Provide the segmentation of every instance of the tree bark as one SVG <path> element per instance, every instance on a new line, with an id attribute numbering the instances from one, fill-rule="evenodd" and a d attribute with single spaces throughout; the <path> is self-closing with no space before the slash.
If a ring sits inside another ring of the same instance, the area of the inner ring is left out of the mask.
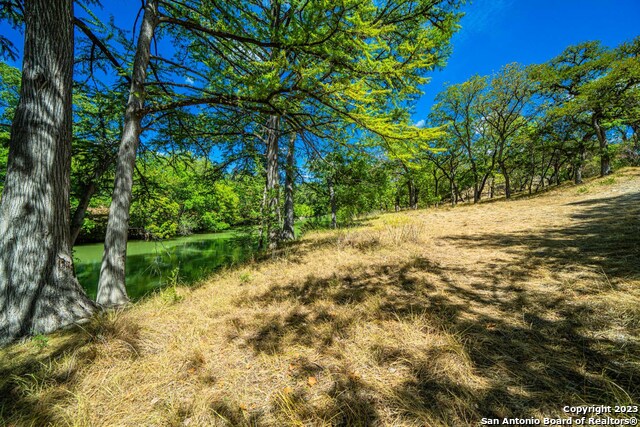
<path id="1" fill-rule="evenodd" d="M 578 146 L 578 157 L 576 161 L 575 168 L 575 184 L 583 184 L 582 170 L 586 159 L 586 148 L 585 144 L 589 139 L 589 135 L 585 135 L 580 142 Z"/>
<path id="2" fill-rule="evenodd" d="M 454 184 L 453 181 L 450 181 L 451 202 L 451 206 L 455 206 L 457 201 L 456 193 L 456 189 Z"/>
<path id="3" fill-rule="evenodd" d="M 511 188 L 510 177 L 508 173 L 506 172 L 503 173 L 505 180 L 505 198 L 509 199 L 511 196 Z"/>
<path id="4" fill-rule="evenodd" d="M 279 224 L 280 226 L 279 216 L 279 177 L 278 158 L 279 148 L 278 144 L 280 135 L 279 128 L 279 116 L 273 115 L 267 120 L 266 157 L 267 166 L 266 172 L 267 208 L 267 226 L 268 248 L 272 250 L 277 248 L 279 243 L 280 235 Z"/>
<path id="5" fill-rule="evenodd" d="M 82 191 L 80 195 L 79 203 L 72 215 L 70 238 L 70 245 L 73 247 L 82 228 L 87 209 L 92 198 L 99 189 L 99 182 L 104 174 L 107 172 L 115 160 L 115 153 L 112 155 L 106 155 L 99 160 L 90 179 L 82 185 Z M 103 138 L 106 139 L 104 124 L 102 123 Z"/>
<path id="6" fill-rule="evenodd" d="M 599 117 L 595 114 L 592 119 L 592 123 L 597 137 L 599 142 L 600 153 L 601 159 L 601 167 L 600 176 L 605 176 L 611 173 L 610 159 L 610 155 L 608 149 L 608 143 L 605 130 L 602 128 Z"/>
<path id="7" fill-rule="evenodd" d="M 330 179 L 328 182 L 329 188 L 330 203 L 331 211 L 331 227 L 335 229 L 336 227 L 337 229 L 337 205 L 335 195 L 334 185 L 333 180 Z"/>
<path id="8" fill-rule="evenodd" d="M 284 216 L 284 220 L 282 236 L 283 240 L 294 240 L 295 236 L 294 223 L 295 219 L 294 208 L 294 185 L 295 163 L 295 143 L 296 135 L 294 132 L 289 141 L 286 163 L 285 188 Z"/>
<path id="9" fill-rule="evenodd" d="M 22 82 L 19 101 L 12 125 L 6 178 L 0 206 L 0 343 L 6 343 L 28 334 L 47 333 L 90 317 L 95 308 L 75 278 L 69 238 L 69 199 L 72 126 L 73 42 L 73 0 L 33 0 L 25 3 L 25 37 Z"/>
<path id="10" fill-rule="evenodd" d="M 260 210 L 260 222 L 258 234 L 259 236 L 259 240 L 258 249 L 263 251 L 265 242 L 264 234 L 266 226 L 265 216 L 264 213 L 266 209 L 267 199 L 267 189 L 265 184 L 263 191 L 263 195 Z"/>
<path id="11" fill-rule="evenodd" d="M 87 209 L 91 200 L 97 189 L 97 187 L 94 181 L 91 181 L 84 186 L 79 203 L 74 212 L 71 219 L 70 232 L 70 246 L 73 247 L 82 228 Z"/>
<path id="12" fill-rule="evenodd" d="M 435 204 L 436 208 L 439 204 L 438 202 L 439 190 L 439 177 L 438 177 L 435 169 L 433 170 L 434 184 L 434 192 L 435 200 L 436 200 Z"/>
<path id="13" fill-rule="evenodd" d="M 582 148 L 579 154 L 579 159 L 575 167 L 575 184 L 582 184 L 583 182 L 582 173 L 583 163 L 584 165 L 585 153 L 584 148 Z"/>
<path id="14" fill-rule="evenodd" d="M 125 281 L 125 272 L 128 228 L 129 224 L 129 212 L 132 196 L 133 175 L 137 150 L 141 131 L 145 93 L 144 84 L 146 80 L 148 66 L 150 59 L 150 46 L 158 20 L 158 0 L 148 0 L 146 3 L 133 66 L 133 73 L 129 97 L 125 113 L 124 127 L 117 158 L 115 183 L 112 197 L 105 240 L 105 246 L 98 287 L 97 303 L 104 307 L 120 306 L 128 302 Z"/>
<path id="15" fill-rule="evenodd" d="M 414 209 L 415 202 L 414 199 L 414 194 L 415 196 L 414 190 L 414 186 L 413 182 L 410 178 L 407 182 L 407 186 L 409 201 L 409 209 Z"/>

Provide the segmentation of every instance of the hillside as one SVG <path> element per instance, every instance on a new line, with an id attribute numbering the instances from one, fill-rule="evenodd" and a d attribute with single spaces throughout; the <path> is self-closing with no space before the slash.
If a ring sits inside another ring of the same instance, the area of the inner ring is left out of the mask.
<path id="1" fill-rule="evenodd" d="M 310 233 L 275 258 L 227 270 L 194 288 L 171 287 L 125 311 L 108 314 L 79 331 L 39 338 L 0 351 L 1 416 L 8 425 L 134 426 L 283 425 L 387 425 L 402 426 L 477 425 L 482 417 L 563 417 L 562 406 L 631 404 L 640 399 L 640 169 L 628 169 L 581 186 L 566 186 L 533 198 L 383 215 L 366 220 L 359 228 Z"/>

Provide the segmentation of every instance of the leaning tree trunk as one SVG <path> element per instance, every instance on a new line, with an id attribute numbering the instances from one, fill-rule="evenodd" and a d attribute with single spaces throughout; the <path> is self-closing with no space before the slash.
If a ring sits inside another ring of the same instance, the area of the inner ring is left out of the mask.
<path id="1" fill-rule="evenodd" d="M 22 82 L 19 101 L 12 125 L 6 178 L 0 206 L 0 343 L 6 343 L 25 335 L 36 333 L 47 333 L 86 318 L 92 314 L 94 307 L 75 278 L 69 238 L 69 216 L 70 161 L 72 129 L 73 37 L 73 0 L 33 0 L 26 2 L 25 19 L 26 25 Z"/>
<path id="2" fill-rule="evenodd" d="M 268 248 L 272 250 L 278 247 L 280 235 L 279 226 L 279 179 L 278 156 L 279 149 L 278 145 L 279 139 L 279 117 L 275 115 L 271 115 L 267 121 L 266 156 L 267 165 L 266 172 L 267 208 L 267 228 Z"/>
<path id="3" fill-rule="evenodd" d="M 295 153 L 295 143 L 296 135 L 294 132 L 289 141 L 289 145 L 287 153 L 286 165 L 285 184 L 284 220 L 282 235 L 283 240 L 294 240 L 295 236 L 294 223 L 295 219 L 294 208 L 294 193 Z"/>
<path id="4" fill-rule="evenodd" d="M 79 200 L 79 203 L 72 215 L 70 237 L 70 244 L 73 248 L 84 223 L 84 219 L 91 200 L 99 188 L 99 181 L 113 163 L 113 158 L 107 158 L 101 160 L 99 165 L 96 168 L 91 178 L 83 185 Z"/>
<path id="5" fill-rule="evenodd" d="M 148 0 L 146 4 L 135 56 L 129 97 L 126 109 L 123 131 L 117 158 L 115 183 L 110 208 L 105 240 L 105 245 L 98 286 L 97 303 L 104 307 L 111 307 L 126 304 L 128 300 L 125 284 L 125 271 L 128 227 L 136 153 L 138 147 L 141 130 L 142 110 L 144 105 L 146 73 L 150 58 L 150 46 L 153 35 L 158 22 L 158 0 Z"/>
<path id="6" fill-rule="evenodd" d="M 70 227 L 70 246 L 73 247 L 81 230 L 84 223 L 84 219 L 91 200 L 97 189 L 97 184 L 93 181 L 89 182 L 83 186 L 79 203 L 72 215 Z"/>

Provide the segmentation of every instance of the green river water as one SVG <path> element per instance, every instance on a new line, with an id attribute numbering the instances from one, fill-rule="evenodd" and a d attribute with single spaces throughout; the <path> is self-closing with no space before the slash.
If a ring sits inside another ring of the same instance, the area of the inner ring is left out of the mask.
<path id="1" fill-rule="evenodd" d="M 177 277 L 180 283 L 191 283 L 201 279 L 221 267 L 243 262 L 252 256 L 256 251 L 255 242 L 244 233 L 235 231 L 221 233 L 199 234 L 162 241 L 129 241 L 127 249 L 126 275 L 128 296 L 133 300 L 139 299 L 153 290 L 170 283 Z M 104 243 L 77 245 L 74 249 L 74 254 L 77 277 L 91 299 L 95 299 Z"/>

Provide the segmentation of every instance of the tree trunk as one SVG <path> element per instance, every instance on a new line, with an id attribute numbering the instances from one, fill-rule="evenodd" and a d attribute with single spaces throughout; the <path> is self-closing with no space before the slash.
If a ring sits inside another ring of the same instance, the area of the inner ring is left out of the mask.
<path id="1" fill-rule="evenodd" d="M 581 166 L 577 166 L 575 170 L 575 184 L 580 184 L 583 182 L 582 173 L 582 168 Z"/>
<path id="2" fill-rule="evenodd" d="M 260 210 L 260 220 L 259 233 L 258 231 L 259 236 L 259 240 L 258 249 L 263 251 L 265 241 L 264 234 L 266 226 L 265 216 L 264 213 L 266 209 L 267 201 L 267 188 L 265 183 L 263 191 L 263 195 Z"/>
<path id="3" fill-rule="evenodd" d="M 280 133 L 279 132 L 279 116 L 273 115 L 267 120 L 266 159 L 267 164 L 266 169 L 267 209 L 267 228 L 268 248 L 272 250 L 277 248 L 280 239 L 279 220 L 279 178 L 278 157 L 279 149 L 278 145 Z"/>
<path id="4" fill-rule="evenodd" d="M 611 173 L 610 160 L 610 155 L 608 149 L 608 143 L 605 130 L 601 126 L 599 118 L 595 114 L 592 119 L 592 123 L 597 137 L 599 142 L 600 153 L 601 159 L 601 167 L 600 176 L 605 176 Z"/>
<path id="5" fill-rule="evenodd" d="M 439 179 L 437 176 L 437 172 L 436 174 L 434 170 L 433 177 L 434 175 L 434 193 L 436 202 L 435 203 L 436 207 L 440 204 L 438 203 L 439 189 Z"/>
<path id="6" fill-rule="evenodd" d="M 481 197 L 479 189 L 479 184 L 477 180 L 474 183 L 474 184 L 473 203 L 475 204 L 479 202 Z"/>
<path id="7" fill-rule="evenodd" d="M 456 189 L 452 180 L 451 182 L 450 180 L 451 203 L 451 205 L 454 207 L 457 201 L 456 193 Z"/>
<path id="8" fill-rule="evenodd" d="M 328 183 L 329 187 L 330 202 L 331 210 L 331 227 L 335 229 L 336 227 L 337 229 L 337 206 L 336 201 L 333 181 L 331 180 L 330 179 Z"/>
<path id="9" fill-rule="evenodd" d="M 414 197 L 415 195 L 413 182 L 410 178 L 407 182 L 408 195 L 409 199 L 409 206 L 407 206 L 411 209 L 414 209 L 414 203 L 415 205 Z"/>
<path id="10" fill-rule="evenodd" d="M 511 187 L 510 178 L 509 174 L 503 166 L 501 164 L 501 169 L 504 177 L 505 179 L 505 198 L 508 199 L 511 197 Z"/>
<path id="11" fill-rule="evenodd" d="M 158 22 L 158 0 L 148 0 L 146 4 L 133 65 L 133 73 L 129 97 L 125 113 L 123 132 L 117 158 L 115 184 L 110 208 L 105 240 L 105 246 L 98 287 L 97 303 L 104 307 L 111 307 L 126 304 L 128 300 L 125 283 L 125 273 L 127 242 L 127 236 L 129 224 L 129 212 L 132 196 L 133 175 L 140 134 L 145 94 L 144 84 L 146 80 L 147 70 L 150 58 L 150 46 L 153 35 Z"/>
<path id="12" fill-rule="evenodd" d="M 285 186 L 284 219 L 282 236 L 283 240 L 294 240 L 295 236 L 294 223 L 295 219 L 294 210 L 294 193 L 295 153 L 295 143 L 296 135 L 294 132 L 289 141 L 289 145 L 287 153 L 286 165 Z"/>
<path id="13" fill-rule="evenodd" d="M 70 246 L 73 247 L 82 228 L 85 215 L 91 199 L 97 190 L 96 182 L 92 181 L 84 186 L 79 203 L 72 216 L 70 230 Z"/>
<path id="14" fill-rule="evenodd" d="M 578 148 L 578 158 L 575 167 L 575 184 L 583 184 L 582 170 L 585 162 L 586 156 L 586 149 L 584 143 L 587 139 L 586 135 Z"/>
<path id="15" fill-rule="evenodd" d="M 115 159 L 114 156 L 106 156 L 106 158 L 102 158 L 96 167 L 92 176 L 88 182 L 83 185 L 82 191 L 78 205 L 73 213 L 71 222 L 70 243 L 71 247 L 73 247 L 82 228 L 87 209 L 92 198 L 98 190 L 98 182 L 110 167 Z"/>
<path id="16" fill-rule="evenodd" d="M 95 308 L 75 278 L 69 238 L 69 214 L 70 162 L 72 130 L 73 36 L 73 2 L 69 0 L 33 0 L 25 3 L 25 37 L 22 82 L 19 101 L 12 125 L 6 178 L 0 206 L 0 343 L 5 343 L 29 334 L 49 332 L 89 317 Z"/>

